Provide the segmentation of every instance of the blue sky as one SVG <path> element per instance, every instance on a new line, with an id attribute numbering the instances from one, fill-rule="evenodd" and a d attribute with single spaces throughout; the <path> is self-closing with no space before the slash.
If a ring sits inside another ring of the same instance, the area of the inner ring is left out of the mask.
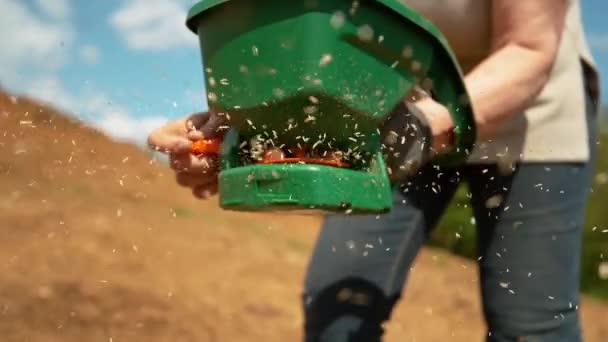
<path id="1" fill-rule="evenodd" d="M 4 18 L 0 22 L 0 46 L 4 47 L 0 55 L 0 86 L 12 92 L 27 94 L 52 103 L 97 126 L 117 138 L 142 141 L 148 131 L 166 121 L 206 107 L 203 91 L 202 69 L 196 37 L 185 28 L 184 23 L 187 10 L 196 0 L 0 0 L 0 12 Z M 608 25 L 606 21 L 608 0 L 581 0 L 585 27 L 596 60 L 604 76 L 602 84 L 605 104 L 608 99 Z"/>

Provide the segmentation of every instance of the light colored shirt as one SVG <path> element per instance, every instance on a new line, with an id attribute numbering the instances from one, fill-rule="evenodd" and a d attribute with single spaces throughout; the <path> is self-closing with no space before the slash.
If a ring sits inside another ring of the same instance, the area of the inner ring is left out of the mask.
<path id="1" fill-rule="evenodd" d="M 590 52 L 583 28 L 579 0 L 569 0 L 566 22 L 556 61 L 547 84 L 541 93 L 527 110 L 505 122 L 491 141 L 478 143 L 470 158 L 470 162 L 493 162 L 505 159 L 509 160 L 538 161 L 586 161 L 589 157 L 585 90 L 583 72 L 583 63 L 589 66 L 592 72 L 590 80 L 595 103 L 599 106 L 599 85 L 596 65 Z M 405 5 L 421 14 L 443 32 L 455 54 L 464 72 L 470 70 L 488 56 L 490 51 L 491 15 L 491 0 L 399 0 Z"/>

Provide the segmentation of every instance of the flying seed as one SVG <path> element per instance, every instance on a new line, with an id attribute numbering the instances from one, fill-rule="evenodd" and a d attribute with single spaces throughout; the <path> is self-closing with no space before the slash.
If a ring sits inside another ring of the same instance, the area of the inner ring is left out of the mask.
<path id="1" fill-rule="evenodd" d="M 349 13 L 352 17 L 353 16 L 356 14 L 357 10 L 359 7 L 359 3 L 358 1 L 354 1 L 352 4 L 351 8 L 350 8 Z"/>
<path id="2" fill-rule="evenodd" d="M 366 24 L 359 27 L 357 31 L 357 36 L 360 40 L 365 41 L 367 42 L 372 40 L 374 36 L 374 32 L 372 27 Z"/>
<path id="3" fill-rule="evenodd" d="M 413 57 L 413 48 L 411 46 L 407 46 L 403 48 L 402 55 L 403 57 L 408 59 Z"/>
<path id="4" fill-rule="evenodd" d="M 318 111 L 318 107 L 316 106 L 307 106 L 303 108 L 304 113 L 309 115 L 309 117 L 311 113 L 312 114 L 316 113 Z M 306 120 L 305 122 L 307 122 Z"/>
<path id="5" fill-rule="evenodd" d="M 608 262 L 603 262 L 599 264 L 598 269 L 598 275 L 600 279 L 604 280 L 608 280 Z"/>
<path id="6" fill-rule="evenodd" d="M 413 61 L 410 66 L 412 72 L 417 72 L 421 70 L 422 69 L 422 65 L 421 63 L 417 61 Z"/>
<path id="7" fill-rule="evenodd" d="M 312 122 L 316 121 L 316 117 L 309 114 L 304 120 L 305 123 Z"/>
<path id="8" fill-rule="evenodd" d="M 487 199 L 485 204 L 486 208 L 491 209 L 493 209 L 499 207 L 503 201 L 503 197 L 500 195 L 496 195 Z"/>
<path id="9" fill-rule="evenodd" d="M 328 64 L 332 61 L 332 56 L 330 54 L 326 54 L 322 56 L 318 65 L 322 67 Z"/>
<path id="10" fill-rule="evenodd" d="M 330 20 L 330 24 L 334 29 L 338 29 L 342 28 L 345 22 L 345 16 L 344 12 L 340 11 L 337 11 L 331 16 Z"/>

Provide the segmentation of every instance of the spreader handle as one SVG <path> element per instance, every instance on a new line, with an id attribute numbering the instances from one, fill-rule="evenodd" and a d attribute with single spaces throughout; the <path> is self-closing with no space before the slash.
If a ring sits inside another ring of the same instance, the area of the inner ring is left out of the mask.
<path id="1" fill-rule="evenodd" d="M 218 138 L 208 139 L 198 140 L 193 143 L 191 149 L 191 154 L 202 155 L 219 155 L 220 147 L 222 143 L 222 139 Z"/>

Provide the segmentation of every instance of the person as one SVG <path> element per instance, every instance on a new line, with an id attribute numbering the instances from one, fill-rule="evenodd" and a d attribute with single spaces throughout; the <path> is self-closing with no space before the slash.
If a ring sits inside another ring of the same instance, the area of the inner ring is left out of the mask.
<path id="1" fill-rule="evenodd" d="M 324 220 L 308 266 L 302 297 L 305 342 L 379 342 L 384 334 L 383 323 L 387 321 L 405 286 L 410 265 L 461 183 L 468 184 L 478 237 L 478 259 L 483 310 L 487 326 L 486 341 L 533 341 L 570 342 L 582 340 L 578 310 L 581 240 L 585 206 L 594 168 L 596 119 L 599 103 L 599 76 L 586 41 L 578 0 L 546 0 L 524 1 L 502 0 L 400 0 L 403 4 L 417 11 L 444 32 L 462 67 L 477 127 L 477 141 L 468 161 L 460 167 L 445 168 L 430 162 L 413 175 L 403 179 L 394 194 L 394 209 L 383 215 L 328 215 Z M 216 134 L 219 118 L 212 113 L 199 113 L 169 123 L 149 134 L 149 145 L 169 154 L 179 184 L 191 188 L 195 196 L 206 199 L 217 191 L 217 169 L 210 159 L 189 154 L 191 141 Z M 449 150 L 453 123 L 445 107 L 426 96 L 413 103 L 427 118 L 432 136 L 433 150 L 439 153 Z M 382 248 L 365 248 L 370 245 Z"/>

